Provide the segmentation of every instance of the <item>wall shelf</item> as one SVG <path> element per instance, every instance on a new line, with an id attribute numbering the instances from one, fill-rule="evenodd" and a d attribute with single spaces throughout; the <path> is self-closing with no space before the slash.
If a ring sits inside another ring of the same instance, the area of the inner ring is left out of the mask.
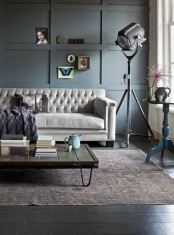
<path id="1" fill-rule="evenodd" d="M 74 4 L 76 5 L 72 4 L 56 4 L 56 10 L 61 10 L 59 11 L 65 10 L 70 11 L 68 10 L 73 11 L 102 11 L 103 7 L 102 5 L 88 5 Z"/>
<path id="2" fill-rule="evenodd" d="M 4 49 L 7 50 L 43 50 L 41 51 L 45 50 L 48 51 L 46 50 L 50 50 L 50 44 L 43 45 L 31 44 L 19 44 L 13 43 L 15 44 L 4 44 Z"/>
<path id="3" fill-rule="evenodd" d="M 56 46 L 56 50 L 76 50 L 83 51 L 87 50 L 92 51 L 98 51 L 102 50 L 102 45 L 100 44 L 57 44 Z"/>
<path id="4" fill-rule="evenodd" d="M 85 50 L 94 51 L 101 51 L 102 49 L 102 44 L 54 44 L 55 46 L 53 47 L 57 49 L 55 50 L 61 50 L 59 51 L 66 50 L 72 50 L 87 51 Z M 30 44 L 13 44 L 9 43 L 11 44 L 4 44 L 4 49 L 7 50 L 39 50 L 43 51 L 51 50 L 51 45 L 49 44 L 44 45 Z"/>
<path id="5" fill-rule="evenodd" d="M 50 10 L 51 8 L 50 4 L 5 4 L 5 10 Z"/>

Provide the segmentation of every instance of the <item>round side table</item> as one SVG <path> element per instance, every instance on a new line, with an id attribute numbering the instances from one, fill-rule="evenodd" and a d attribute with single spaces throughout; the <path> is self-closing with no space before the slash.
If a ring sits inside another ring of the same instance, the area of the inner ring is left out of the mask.
<path id="1" fill-rule="evenodd" d="M 155 100 L 143 100 L 151 104 L 162 104 L 163 106 L 163 114 L 164 112 L 163 123 L 162 132 L 163 138 L 159 141 L 158 146 L 155 147 L 151 149 L 151 151 L 147 154 L 146 161 L 147 162 L 149 162 L 152 155 L 156 153 L 161 152 L 161 156 L 163 156 L 164 150 L 167 149 L 172 152 L 174 153 L 174 145 L 172 141 L 168 138 L 169 134 L 169 126 L 168 119 L 169 105 L 174 105 L 174 100 L 167 99 L 166 101 L 160 102 L 159 102 Z"/>

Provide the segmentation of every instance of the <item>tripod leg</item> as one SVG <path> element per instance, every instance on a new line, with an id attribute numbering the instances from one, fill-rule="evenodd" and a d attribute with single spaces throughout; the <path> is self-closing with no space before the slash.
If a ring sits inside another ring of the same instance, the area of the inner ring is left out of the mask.
<path id="1" fill-rule="evenodd" d="M 130 120 L 130 94 L 131 96 L 130 91 L 130 82 L 129 85 L 129 89 L 126 89 L 124 92 L 119 104 L 117 108 L 116 113 L 117 114 L 125 97 L 128 92 L 127 101 L 127 121 L 126 134 L 125 143 L 127 147 L 129 144 L 130 128 L 131 125 Z"/>
<path id="2" fill-rule="evenodd" d="M 131 91 L 130 87 L 131 87 L 130 83 L 130 79 L 128 79 L 128 89 L 127 93 L 128 91 L 127 98 L 127 125 L 126 136 L 125 140 L 126 148 L 129 144 L 129 139 L 131 132 Z"/>
<path id="3" fill-rule="evenodd" d="M 126 89 L 124 92 L 119 104 L 117 108 L 116 113 L 117 114 L 120 108 L 123 101 L 128 90 Z"/>
<path id="4" fill-rule="evenodd" d="M 134 97 L 141 112 L 145 122 L 146 122 L 146 126 L 147 125 L 150 132 L 152 136 L 153 138 L 154 136 L 154 135 L 149 125 L 143 110 L 138 100 L 138 98 L 137 98 L 135 93 L 133 89 L 132 92 L 132 93 Z"/>

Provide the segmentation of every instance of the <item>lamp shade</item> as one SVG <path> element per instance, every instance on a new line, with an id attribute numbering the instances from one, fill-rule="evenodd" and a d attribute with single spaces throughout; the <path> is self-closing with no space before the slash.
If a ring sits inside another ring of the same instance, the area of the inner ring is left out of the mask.
<path id="1" fill-rule="evenodd" d="M 118 45 L 124 50 L 131 50 L 135 48 L 137 44 L 138 45 L 141 45 L 146 39 L 144 38 L 145 34 L 145 30 L 137 23 L 131 23 L 120 31 L 118 32 L 118 36 L 116 42 L 115 40 L 116 45 Z"/>

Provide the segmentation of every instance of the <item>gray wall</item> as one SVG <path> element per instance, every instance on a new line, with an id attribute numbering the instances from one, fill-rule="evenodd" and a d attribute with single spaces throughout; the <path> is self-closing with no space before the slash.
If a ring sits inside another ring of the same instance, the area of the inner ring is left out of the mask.
<path id="1" fill-rule="evenodd" d="M 132 22 L 137 22 L 145 28 L 146 38 L 148 39 L 148 27 L 149 9 L 147 0 L 129 0 L 125 1 L 103 0 L 104 1 L 96 0 L 33 0 L 0 0 L 0 30 L 1 34 L 0 41 L 0 87 L 53 87 L 74 88 L 78 87 L 87 88 L 105 88 L 107 92 L 107 96 L 119 102 L 124 92 L 127 87 L 124 83 L 123 76 L 127 71 L 127 59 L 123 54 L 120 47 L 115 45 L 117 34 L 120 30 Z M 132 60 L 132 73 L 131 84 L 146 114 L 147 112 L 147 106 L 142 101 L 145 96 L 145 89 L 147 73 L 148 59 L 148 41 L 147 39 L 140 53 Z M 86 71 L 81 71 L 75 70 L 74 79 L 63 79 L 57 78 L 57 66 L 72 66 L 67 60 L 68 54 L 73 54 L 76 56 L 91 56 L 91 68 Z M 132 98 L 132 127 L 133 131 L 144 134 L 148 131 L 133 97 Z M 36 27 L 48 27 L 49 31 L 49 44 L 45 45 L 36 45 Z M 126 109 L 126 99 L 124 101 L 117 116 L 117 132 L 121 133 L 125 132 Z M 86 44 L 68 44 L 68 38 L 84 38 Z M 65 36 L 66 44 L 56 44 L 56 38 L 59 35 Z"/>

